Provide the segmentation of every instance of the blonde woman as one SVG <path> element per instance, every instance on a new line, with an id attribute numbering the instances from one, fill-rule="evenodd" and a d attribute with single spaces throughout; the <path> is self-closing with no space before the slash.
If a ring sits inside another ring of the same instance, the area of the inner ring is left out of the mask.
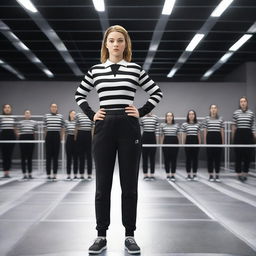
<path id="1" fill-rule="evenodd" d="M 95 161 L 96 173 L 96 198 L 95 202 L 98 237 L 89 249 L 89 253 L 99 254 L 106 249 L 107 242 L 106 237 L 106 233 L 110 223 L 110 202 L 112 182 L 114 168 L 116 155 L 118 153 L 120 180 L 122 192 L 122 222 L 125 228 L 125 247 L 129 254 L 136 254 L 140 253 L 140 248 L 137 244 L 134 238 L 134 232 L 136 228 L 137 194 L 138 173 L 141 148 L 141 133 L 138 118 L 144 116 L 148 113 L 158 104 L 162 97 L 162 93 L 159 87 L 155 84 L 138 64 L 130 62 L 132 54 L 131 47 L 131 41 L 128 33 L 122 26 L 116 25 L 107 29 L 102 42 L 101 55 L 101 63 L 90 68 L 77 90 L 75 97 L 78 104 L 86 115 L 93 121 L 95 121 L 95 127 L 93 141 L 93 152 Z M 140 87 L 149 94 L 150 98 L 143 106 L 138 108 L 133 105 L 135 95 L 137 87 Z M 87 99 L 88 93 L 95 88 L 98 94 L 100 103 L 100 109 L 95 113 L 88 104 Z"/>

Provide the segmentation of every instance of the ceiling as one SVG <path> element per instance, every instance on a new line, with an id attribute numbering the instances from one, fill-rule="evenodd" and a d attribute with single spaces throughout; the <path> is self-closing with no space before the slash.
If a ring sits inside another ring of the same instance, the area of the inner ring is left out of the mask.
<path id="1" fill-rule="evenodd" d="M 218 61 L 227 51 L 248 29 L 256 20 L 256 0 L 235 0 L 223 14 L 209 32 L 192 53 L 187 60 L 172 78 L 168 78 L 167 75 L 175 64 L 193 37 L 204 24 L 221 0 L 177 0 L 173 10 L 167 22 L 159 45 L 148 72 L 155 81 L 200 81 L 202 75 Z M 82 79 L 74 73 L 51 42 L 24 9 L 14 0 L 0 0 L 0 18 L 11 30 L 41 61 L 54 75 L 53 79 L 48 77 L 20 51 L 16 49 L 13 44 L 0 32 L 0 58 L 24 75 L 26 80 L 41 80 L 45 81 L 56 80 L 77 80 Z M 102 34 L 102 24 L 99 18 L 99 14 L 95 9 L 91 0 L 31 0 L 40 13 L 63 42 L 78 67 L 84 73 L 93 65 L 99 63 Z M 105 0 L 106 12 L 105 21 L 111 25 L 120 24 L 128 30 L 132 40 L 133 56 L 133 61 L 141 65 L 144 64 L 156 25 L 161 16 L 164 0 Z M 208 81 L 220 81 L 224 79 L 225 75 L 233 71 L 240 65 L 249 61 L 256 61 L 256 39 L 255 35 L 244 45 L 223 65 L 210 77 Z M 19 78 L 0 66 L 0 80 L 19 80 Z"/>

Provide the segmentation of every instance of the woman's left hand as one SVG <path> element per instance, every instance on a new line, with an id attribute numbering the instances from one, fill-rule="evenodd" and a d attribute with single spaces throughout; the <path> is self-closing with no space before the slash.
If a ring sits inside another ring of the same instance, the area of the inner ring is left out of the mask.
<path id="1" fill-rule="evenodd" d="M 139 118 L 139 113 L 136 107 L 132 105 L 129 106 L 125 108 L 125 112 L 126 112 L 128 116 L 132 116 L 138 118 Z"/>

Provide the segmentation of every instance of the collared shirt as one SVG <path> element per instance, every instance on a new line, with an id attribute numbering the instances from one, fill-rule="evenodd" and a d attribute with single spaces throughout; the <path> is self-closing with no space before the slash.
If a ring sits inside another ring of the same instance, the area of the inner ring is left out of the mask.
<path id="1" fill-rule="evenodd" d="M 92 120 L 95 113 L 89 106 L 87 100 L 87 95 L 94 87 L 98 93 L 100 104 L 100 108 L 110 109 L 123 108 L 133 104 L 135 94 L 138 87 L 140 87 L 150 95 L 149 99 L 144 106 L 138 109 L 141 118 L 152 110 L 162 98 L 162 93 L 159 87 L 155 83 L 138 64 L 127 62 L 124 59 L 117 63 L 113 63 L 108 59 L 105 63 L 96 65 L 90 68 L 77 90 L 75 96 L 77 103 L 82 109 L 85 114 Z M 115 64 L 120 65 L 115 75 L 110 67 Z"/>

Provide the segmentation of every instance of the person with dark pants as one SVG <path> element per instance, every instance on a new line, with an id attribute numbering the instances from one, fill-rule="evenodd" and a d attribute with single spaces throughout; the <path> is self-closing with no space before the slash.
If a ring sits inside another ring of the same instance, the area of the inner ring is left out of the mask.
<path id="1" fill-rule="evenodd" d="M 122 193 L 122 222 L 125 228 L 125 247 L 129 254 L 140 254 L 140 248 L 137 244 L 134 238 L 134 232 L 136 228 L 137 194 L 138 174 L 141 149 L 141 136 L 138 118 L 143 116 L 150 112 L 162 98 L 162 93 L 159 87 L 154 83 L 140 66 L 135 63 L 131 63 L 131 42 L 128 33 L 123 27 L 116 25 L 107 29 L 102 43 L 101 58 L 102 63 L 92 67 L 85 76 L 77 90 L 75 97 L 76 101 L 83 111 L 91 120 L 96 122 L 95 127 L 93 141 L 93 153 L 95 161 L 96 171 L 96 188 L 95 203 L 98 237 L 89 249 L 89 253 L 98 254 L 105 250 L 107 244 L 106 235 L 108 227 L 110 223 L 110 203 L 113 174 L 115 163 L 116 154 L 118 155 L 119 169 Z M 137 87 L 140 87 L 148 93 L 150 97 L 145 105 L 138 110 L 133 104 L 135 94 Z M 90 108 L 86 99 L 88 94 L 95 87 L 99 96 L 100 108 L 96 113 Z"/>
<path id="2" fill-rule="evenodd" d="M 73 109 L 69 112 L 69 116 L 68 120 L 65 121 L 65 127 L 67 136 L 66 137 L 66 142 L 65 146 L 66 150 L 66 160 L 67 176 L 67 180 L 71 180 L 71 169 L 73 163 L 73 167 L 74 179 L 77 179 L 78 166 L 77 165 L 77 154 L 76 135 L 75 133 L 76 129 L 76 121 L 75 119 L 76 113 Z"/>
<path id="3" fill-rule="evenodd" d="M 76 141 L 78 157 L 79 167 L 80 179 L 84 180 L 85 166 L 85 158 L 87 161 L 87 180 L 92 180 L 92 132 L 93 122 L 83 113 L 78 113 L 76 116 L 76 128 L 77 132 Z"/>
<path id="4" fill-rule="evenodd" d="M 193 110 L 189 110 L 187 116 L 187 122 L 182 125 L 183 139 L 184 142 L 185 140 L 185 144 L 200 144 L 201 142 L 200 129 L 200 125 L 197 121 L 196 112 Z M 185 147 L 186 161 L 187 181 L 193 180 L 197 180 L 198 159 L 199 148 L 197 147 Z M 191 168 L 193 171 L 193 177 L 191 174 Z"/>
<path id="5" fill-rule="evenodd" d="M 142 142 L 142 144 L 155 144 L 157 143 L 157 139 L 159 136 L 159 123 L 158 118 L 157 116 L 152 114 L 152 112 L 141 118 L 141 125 L 143 129 Z M 155 180 L 154 174 L 155 172 L 155 163 L 156 147 L 143 147 L 142 150 L 143 171 L 144 176 L 144 180 Z M 150 174 L 148 174 L 148 159 L 150 162 Z"/>
<path id="6" fill-rule="evenodd" d="M 223 144 L 224 142 L 224 123 L 222 118 L 218 116 L 218 108 L 216 104 L 212 104 L 211 106 L 210 104 L 210 112 L 209 116 L 206 117 L 203 123 L 204 131 L 204 142 L 207 144 Z M 215 182 L 220 182 L 220 180 L 219 176 L 221 159 L 222 149 L 221 147 L 210 147 L 206 149 L 207 155 L 207 164 L 209 176 L 209 180 L 210 182 L 217 181 Z M 214 168 L 215 170 L 215 178 L 214 175 Z"/>
<path id="7" fill-rule="evenodd" d="M 4 116 L 0 118 L 0 140 L 16 140 L 17 136 L 16 122 L 15 118 L 11 116 L 12 114 L 12 106 L 9 104 L 4 104 L 2 108 L 2 114 Z M 10 175 L 9 175 L 12 163 L 12 158 L 13 152 L 15 145 L 15 143 L 1 143 L 2 158 L 3 164 L 3 168 L 4 174 L 3 178 L 10 178 Z"/>
<path id="8" fill-rule="evenodd" d="M 63 137 L 64 131 L 64 120 L 62 115 L 57 113 L 58 109 L 58 108 L 57 104 L 53 103 L 50 105 L 50 109 L 51 113 L 45 115 L 44 120 L 45 129 L 46 133 L 45 139 L 46 151 L 46 166 L 47 178 L 49 181 L 51 180 L 55 181 L 57 179 L 58 165 L 58 160 L 60 145 L 60 143 Z M 51 174 L 52 164 L 53 162 L 53 175 L 51 178 Z"/>
<path id="9" fill-rule="evenodd" d="M 247 145 L 254 144 L 256 135 L 255 128 L 255 116 L 252 111 L 248 109 L 248 99 L 245 97 L 241 97 L 239 103 L 239 109 L 233 113 L 233 121 L 234 123 L 232 127 L 232 132 L 234 144 L 243 144 Z M 235 169 L 239 180 L 242 182 L 246 181 L 248 176 L 253 150 L 252 148 L 243 148 L 237 147 L 239 148 L 235 148 Z"/>
<path id="10" fill-rule="evenodd" d="M 179 130 L 179 125 L 175 123 L 174 114 L 171 112 L 167 112 L 165 116 L 165 123 L 162 127 L 162 144 L 179 144 L 179 134 L 178 136 Z M 166 174 L 166 179 L 174 182 L 176 181 L 175 176 L 177 163 L 177 159 L 179 148 L 177 147 L 163 147 L 164 163 Z M 171 166 L 171 176 L 170 173 L 170 164 Z"/>
<path id="11" fill-rule="evenodd" d="M 32 179 L 32 161 L 34 149 L 34 143 L 24 143 L 20 142 L 21 162 L 23 177 L 23 179 L 28 179 L 26 178 Z M 35 132 L 37 127 L 37 122 L 33 120 L 29 119 L 31 118 L 31 111 L 27 109 L 24 113 L 24 120 L 19 121 L 19 139 L 20 141 L 25 140 L 33 141 L 35 136 Z"/>

